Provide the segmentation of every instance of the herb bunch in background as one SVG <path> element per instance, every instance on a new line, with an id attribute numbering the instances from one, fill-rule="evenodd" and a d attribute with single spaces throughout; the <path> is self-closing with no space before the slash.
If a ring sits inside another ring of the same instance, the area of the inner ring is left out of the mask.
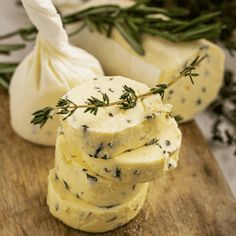
<path id="1" fill-rule="evenodd" d="M 62 17 L 62 21 L 65 27 L 71 24 L 81 22 L 81 26 L 77 27 L 79 28 L 70 34 L 72 35 L 77 34 L 85 27 L 89 28 L 92 31 L 97 31 L 111 37 L 112 29 L 116 29 L 137 53 L 142 55 L 145 53 L 142 44 L 142 35 L 147 34 L 159 36 L 173 42 L 179 42 L 192 41 L 197 39 L 206 38 L 213 40 L 218 38 L 222 28 L 222 25 L 220 21 L 212 23 L 212 19 L 221 13 L 217 11 L 209 14 L 202 15 L 190 21 L 185 19 L 180 20 L 180 18 L 185 16 L 189 13 L 188 9 L 184 8 L 167 9 L 158 7 L 149 7 L 149 1 L 139 1 L 132 6 L 123 8 L 118 5 L 109 4 L 98 6 L 94 6 Z M 35 39 L 37 30 L 33 25 L 27 27 L 21 28 L 13 32 L 0 36 L 0 40 L 19 35 L 24 41 L 26 41 Z M 156 17 L 156 14 L 164 15 L 166 17 Z"/>
<path id="2" fill-rule="evenodd" d="M 222 13 L 218 15 L 212 19 L 212 23 L 221 22 L 224 26 L 220 35 L 219 36 L 218 41 L 221 42 L 232 54 L 236 49 L 236 43 L 233 38 L 235 33 L 236 25 L 236 1 L 232 0 L 150 0 L 151 4 L 154 6 L 164 7 L 167 9 L 171 9 L 174 7 L 181 7 L 189 9 L 189 14 L 182 17 L 183 19 L 187 19 L 191 20 L 204 14 L 210 13 L 218 11 Z"/>
<path id="3" fill-rule="evenodd" d="M 221 13 L 212 19 L 212 23 L 216 22 L 220 22 L 224 25 L 217 41 L 218 41 L 222 44 L 228 49 L 232 56 L 234 56 L 234 52 L 236 52 L 236 19 L 236 1 L 230 0 L 161 0 L 150 0 L 151 5 L 156 6 L 164 7 L 167 9 L 175 7 L 185 7 L 189 10 L 190 14 L 182 17 L 186 20 L 187 19 L 191 20 L 204 14 L 216 11 L 220 11 Z M 236 85 L 235 76 L 232 71 L 226 70 L 224 77 L 224 82 L 217 98 L 210 106 L 207 110 L 214 119 L 214 122 L 212 126 L 212 141 L 223 145 L 232 146 L 236 146 Z M 236 156 L 236 148 L 234 153 Z"/>

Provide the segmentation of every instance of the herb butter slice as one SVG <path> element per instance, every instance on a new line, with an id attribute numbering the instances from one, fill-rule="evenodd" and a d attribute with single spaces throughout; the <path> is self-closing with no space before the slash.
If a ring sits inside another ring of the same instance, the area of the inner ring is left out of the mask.
<path id="1" fill-rule="evenodd" d="M 181 133 L 179 129 L 175 120 L 170 117 L 166 117 L 165 122 L 161 125 L 160 132 L 156 134 L 155 138 L 151 139 L 143 146 L 133 149 L 128 150 L 118 155 L 111 159 L 107 159 L 95 158 L 94 156 L 90 156 L 85 153 L 81 152 L 78 148 L 69 142 L 63 137 L 63 142 L 70 147 L 70 151 L 72 155 L 79 156 L 86 161 L 86 162 L 94 172 L 104 177 L 113 181 L 125 182 L 134 183 L 142 183 L 154 180 L 154 179 L 163 175 L 165 171 L 171 168 L 176 168 L 178 160 L 178 155 L 181 143 Z"/>
<path id="2" fill-rule="evenodd" d="M 128 183 L 116 182 L 108 180 L 102 177 L 93 171 L 91 169 L 79 155 L 72 154 L 68 146 L 64 141 L 62 134 L 58 134 L 56 146 L 55 159 L 55 166 L 56 174 L 55 178 L 59 179 L 64 183 L 64 187 L 69 189 L 79 198 L 95 206 L 106 208 L 110 208 L 114 206 L 119 205 L 123 203 L 132 199 L 140 190 L 145 184 Z"/>
<path id="3" fill-rule="evenodd" d="M 127 223 L 137 215 L 140 211 L 145 201 L 146 194 L 148 189 L 148 183 L 144 185 L 142 189 L 129 201 L 128 201 L 123 204 L 109 208 L 101 208 L 91 205 L 80 199 L 75 195 L 65 188 L 63 183 L 59 180 L 55 178 L 55 172 L 56 171 L 52 170 L 49 175 L 48 194 L 47 198 L 47 202 L 51 214 L 72 228 L 79 229 L 83 231 L 97 233 L 101 232 L 105 232 L 116 228 L 121 226 Z"/>
<path id="4" fill-rule="evenodd" d="M 65 120 L 62 119 L 61 124 L 67 141 L 80 149 L 84 152 L 96 159 L 109 159 L 127 150 L 136 148 L 146 144 L 147 142 L 156 137 L 162 127 L 165 117 L 171 110 L 172 106 L 168 104 L 163 105 L 160 95 L 154 95 L 138 100 L 136 105 L 133 109 L 123 110 L 117 105 L 101 108 L 99 108 L 96 117 L 88 112 L 84 114 L 84 109 L 78 109 L 69 117 Z M 109 97 L 110 103 L 118 100 L 123 93 L 123 86 L 131 87 L 136 93 L 138 95 L 149 91 L 149 87 L 144 84 L 120 76 L 104 77 L 95 78 L 69 91 L 66 95 L 67 98 L 76 104 L 86 104 L 88 97 L 94 97 L 102 99 L 102 93 L 106 93 Z"/>

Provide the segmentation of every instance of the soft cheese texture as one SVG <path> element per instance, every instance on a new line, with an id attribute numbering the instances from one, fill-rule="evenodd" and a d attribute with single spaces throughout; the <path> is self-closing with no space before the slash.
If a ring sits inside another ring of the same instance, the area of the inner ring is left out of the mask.
<path id="1" fill-rule="evenodd" d="M 67 187 L 71 192 L 75 194 L 80 198 L 89 203 L 99 207 L 108 208 L 115 206 L 130 200 L 138 193 L 143 186 L 143 184 L 130 183 L 116 182 L 110 181 L 102 177 L 93 171 L 81 157 L 79 152 L 79 154 L 72 152 L 69 147 L 66 143 L 63 134 L 59 134 L 57 138 L 56 150 L 55 157 L 56 159 L 55 168 L 57 176 Z"/>
<path id="2" fill-rule="evenodd" d="M 125 224 L 135 217 L 143 206 L 148 186 L 148 182 L 163 175 L 167 171 L 177 166 L 181 141 L 181 133 L 174 118 L 170 116 L 171 106 L 162 102 L 159 95 L 151 95 L 137 100 L 137 104 L 133 108 L 125 110 L 114 104 L 108 107 L 99 107 L 97 115 L 85 113 L 83 108 L 79 108 L 70 116 L 64 119 L 65 115 L 61 114 L 61 125 L 58 132 L 55 155 L 56 159 L 55 168 L 49 173 L 49 184 L 47 201 L 52 214 L 69 226 L 89 232 L 103 232 L 114 229 Z M 103 76 L 94 78 L 71 90 L 64 96 L 76 104 L 85 104 L 89 96 L 100 98 L 103 92 L 107 94 L 111 103 L 119 99 L 124 85 L 132 87 L 137 95 L 151 90 L 145 85 L 120 76 L 107 77 Z"/>
<path id="3" fill-rule="evenodd" d="M 168 91 L 163 101 L 173 104 L 173 115 L 179 115 L 183 118 L 183 122 L 192 119 L 198 113 L 205 109 L 210 102 L 215 98 L 223 81 L 224 61 L 225 56 L 220 48 L 216 45 L 204 39 L 192 42 L 178 43 L 173 43 L 162 38 L 146 35 L 142 36 L 142 42 L 145 52 L 144 56 L 138 55 L 115 29 L 110 38 L 95 31 L 91 32 L 85 27 L 82 32 L 75 36 L 71 39 L 74 44 L 82 47 L 97 57 L 100 61 L 107 75 L 121 75 L 144 83 L 151 87 L 159 83 L 168 83 L 178 74 L 185 64 L 190 62 L 198 55 L 202 56 L 207 55 L 207 59 L 203 61 L 196 71 L 199 75 L 195 80 L 195 85 L 193 86 L 189 79 L 184 79 L 172 86 Z M 90 1 L 75 10 L 84 9 L 93 6 L 102 5 L 111 1 L 98 0 Z M 130 1 L 112 1 L 112 3 L 119 3 L 123 8 L 130 4 Z M 71 9 L 72 12 L 75 8 Z"/>
<path id="4" fill-rule="evenodd" d="M 161 128 L 159 132 L 155 138 L 150 140 L 143 146 L 133 149 L 124 152 L 110 159 L 104 159 L 96 158 L 85 153 L 81 153 L 79 149 L 72 145 L 63 138 L 64 145 L 70 146 L 70 151 L 73 156 L 81 156 L 90 167 L 92 169 L 101 176 L 102 176 L 113 181 L 119 181 L 131 183 L 142 183 L 151 181 L 163 175 L 165 171 L 170 168 L 174 168 L 177 166 L 179 149 L 180 149 L 181 139 L 181 133 L 177 126 L 176 122 L 172 117 L 167 117 Z"/>
<path id="5" fill-rule="evenodd" d="M 145 184 L 141 190 L 136 194 L 133 199 L 122 204 L 118 206 L 116 206 L 106 209 L 93 206 L 80 199 L 70 192 L 60 181 L 55 178 L 55 171 L 51 170 L 49 177 L 48 192 L 47 201 L 51 214 L 66 224 L 73 228 L 82 230 L 82 231 L 98 233 L 99 232 L 105 232 L 116 228 L 121 226 L 125 224 L 135 217 L 139 212 L 143 206 L 148 188 L 148 184 Z"/>
<path id="6" fill-rule="evenodd" d="M 55 8 L 50 0 L 22 0 L 24 6 L 31 20 L 38 29 L 39 33 L 36 40 L 36 45 L 32 52 L 26 57 L 16 70 L 11 81 L 10 88 L 10 103 L 11 123 L 13 128 L 19 135 L 28 140 L 39 144 L 48 145 L 55 145 L 56 131 L 59 124 L 59 119 L 49 120 L 43 129 L 31 124 L 32 116 L 31 114 L 37 110 L 47 106 L 54 106 L 59 98 L 72 88 L 98 75 L 104 75 L 99 63 L 94 57 L 82 49 L 72 46 L 68 42 L 68 38 L 61 21 L 60 17 L 57 13 Z"/>
<path id="7" fill-rule="evenodd" d="M 62 128 L 69 143 L 74 145 L 89 155 L 99 159 L 109 159 L 129 149 L 133 149 L 141 146 L 153 139 L 162 127 L 163 122 L 165 122 L 165 117 L 171 110 L 171 105 L 163 104 L 159 95 L 154 95 L 139 100 L 134 108 L 126 110 L 121 110 L 119 106 L 113 106 L 104 108 L 100 108 L 96 116 L 92 115 L 88 113 L 84 113 L 84 109 L 77 109 L 73 115 L 61 122 Z M 114 77 L 98 77 L 83 84 L 69 91 L 65 96 L 76 104 L 82 104 L 86 103 L 88 96 L 93 96 L 102 99 L 102 93 L 106 93 L 109 97 L 111 102 L 117 101 L 123 92 L 123 86 L 125 85 L 134 89 L 137 95 L 150 91 L 146 85 L 118 76 Z"/>

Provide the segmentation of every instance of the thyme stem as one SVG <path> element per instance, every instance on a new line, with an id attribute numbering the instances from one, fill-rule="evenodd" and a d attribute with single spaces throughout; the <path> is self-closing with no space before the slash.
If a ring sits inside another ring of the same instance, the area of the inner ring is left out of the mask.
<path id="1" fill-rule="evenodd" d="M 206 55 L 202 56 L 202 57 L 198 56 L 188 65 L 187 65 L 182 69 L 177 77 L 172 81 L 167 84 L 159 84 L 152 88 L 148 92 L 138 95 L 136 95 L 135 91 L 131 88 L 125 85 L 123 87 L 123 92 L 118 101 L 110 102 L 107 94 L 102 93 L 102 99 L 100 99 L 93 97 L 87 99 L 88 103 L 79 105 L 75 103 L 67 98 L 60 98 L 56 106 L 57 107 L 46 107 L 37 111 L 32 114 L 34 116 L 31 123 L 35 125 L 39 124 L 41 128 L 45 124 L 48 119 L 52 119 L 56 114 L 67 115 L 63 119 L 65 120 L 70 116 L 78 109 L 85 108 L 85 112 L 89 112 L 96 115 L 99 107 L 109 107 L 117 105 L 122 109 L 127 110 L 125 109 L 130 109 L 136 106 L 137 100 L 156 94 L 158 94 L 163 98 L 165 90 L 170 87 L 184 77 L 189 77 L 193 84 L 193 77 L 197 76 L 199 75 L 193 72 L 196 68 L 206 57 Z"/>

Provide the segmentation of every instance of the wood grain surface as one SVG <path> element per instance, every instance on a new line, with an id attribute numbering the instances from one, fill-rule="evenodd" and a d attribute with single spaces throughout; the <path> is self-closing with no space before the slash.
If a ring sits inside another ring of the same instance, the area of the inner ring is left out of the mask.
<path id="1" fill-rule="evenodd" d="M 146 203 L 140 214 L 132 221 L 125 226 L 114 231 L 98 235 L 111 236 L 167 236 L 171 235 L 178 236 L 203 236 L 207 235 L 218 236 L 232 236 L 236 235 L 236 202 L 219 169 L 214 159 L 209 151 L 207 144 L 194 121 L 181 126 L 183 134 L 183 144 L 181 150 L 181 157 L 178 168 L 174 171 L 155 181 L 151 185 Z M 74 235 L 79 236 L 91 235 L 90 234 L 71 229 L 60 222 L 50 215 L 46 204 L 47 184 L 47 176 L 49 171 L 54 165 L 54 149 L 38 146 L 25 141 L 14 133 L 9 123 L 8 95 L 0 89 L 0 99 L 1 103 L 0 112 L 0 128 L 1 132 L 0 141 L 0 236 L 70 236 Z"/>

